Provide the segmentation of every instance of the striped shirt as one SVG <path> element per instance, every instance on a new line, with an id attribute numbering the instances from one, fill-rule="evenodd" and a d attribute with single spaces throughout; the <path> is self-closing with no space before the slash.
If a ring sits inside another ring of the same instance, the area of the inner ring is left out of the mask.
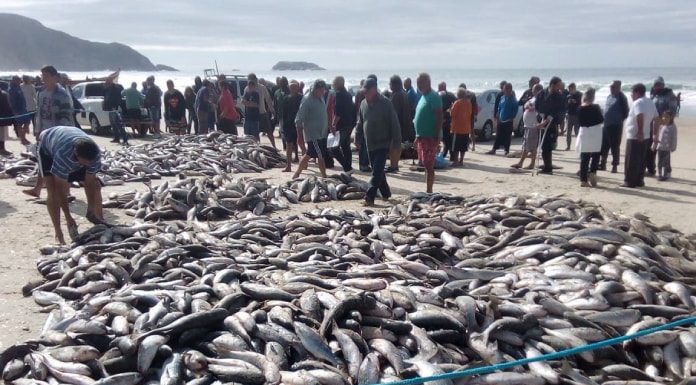
<path id="1" fill-rule="evenodd" d="M 92 140 L 89 136 L 80 129 L 75 127 L 63 126 L 57 126 L 43 131 L 40 136 L 40 143 L 41 149 L 52 157 L 53 163 L 50 171 L 52 175 L 67 180 L 69 175 L 85 166 L 81 165 L 76 158 L 74 144 L 79 139 L 85 139 Z M 90 174 L 95 174 L 101 170 L 101 154 L 99 154 L 95 160 L 90 165 L 86 166 L 86 172 Z"/>

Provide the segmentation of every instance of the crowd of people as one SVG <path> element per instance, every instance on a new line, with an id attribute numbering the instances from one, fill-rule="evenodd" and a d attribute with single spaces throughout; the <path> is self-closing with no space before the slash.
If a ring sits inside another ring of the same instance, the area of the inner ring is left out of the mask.
<path id="1" fill-rule="evenodd" d="M 274 84 L 251 73 L 246 77 L 245 88 L 237 96 L 237 87 L 222 75 L 215 79 L 197 79 L 181 93 L 170 79 L 164 92 L 156 85 L 154 76 L 147 77 L 140 90 L 135 82 L 126 90 L 110 76 L 105 81 L 103 108 L 107 111 L 115 142 L 128 145 L 125 122 L 142 135 L 149 129 L 156 139 L 161 136 L 160 120 L 172 133 L 204 135 L 213 130 L 250 136 L 258 141 L 263 133 L 275 148 L 275 127 L 280 127 L 280 138 L 287 157 L 286 173 L 294 170 L 295 179 L 314 161 L 323 177 L 336 161 L 346 173 L 353 173 L 352 144 L 358 149 L 358 170 L 372 173 L 365 203 L 372 206 L 378 193 L 386 200 L 391 196 L 386 174 L 399 172 L 399 161 L 404 158 L 418 159 L 411 169 L 425 172 L 426 192 L 433 192 L 435 169 L 449 156 L 449 166 L 463 166 L 465 152 L 475 149 L 475 124 L 479 110 L 475 94 L 460 83 L 455 93 L 448 91 L 446 82 L 439 83 L 436 91 L 427 72 L 419 74 L 414 88 L 411 79 L 394 75 L 389 80 L 389 89 L 381 92 L 375 75 L 366 76 L 355 96 L 348 91 L 343 77 L 337 76 L 329 86 L 324 80 L 314 80 L 305 94 L 302 82 L 279 76 Z M 565 150 L 570 150 L 574 135 L 580 160 L 579 178 L 583 187 L 597 186 L 597 171 L 606 170 L 608 158 L 612 154 L 611 173 L 618 172 L 622 132 L 626 132 L 624 187 L 642 187 L 646 173 L 665 181 L 671 176 L 670 153 L 676 149 L 676 129 L 674 119 L 678 111 L 678 98 L 661 77 L 655 80 L 649 95 L 643 83 L 631 86 L 630 103 L 622 91 L 620 81 L 613 81 L 603 110 L 595 100 L 595 90 L 591 88 L 581 93 L 573 82 L 566 88 L 560 77 L 552 77 L 544 88 L 537 76 L 529 79 L 529 88 L 517 99 L 511 83 L 503 81 L 495 100 L 493 115 L 496 137 L 490 155 L 501 149 L 508 155 L 519 109 L 523 110 L 524 137 L 520 160 L 511 168 L 535 170 L 542 174 L 554 174 L 553 155 L 559 137 L 566 136 Z M 10 155 L 4 146 L 9 126 L 13 126 L 22 143 L 29 144 L 28 131 L 33 121 L 35 139 L 39 142 L 41 132 L 56 126 L 75 126 L 76 102 L 63 76 L 52 66 L 42 67 L 40 79 L 13 77 L 8 90 L 0 93 L 0 155 Z M 44 182 L 40 178 L 35 188 L 24 192 L 38 197 Z M 151 124 L 139 127 L 142 109 L 147 111 Z M 242 133 L 236 127 L 242 121 Z"/>

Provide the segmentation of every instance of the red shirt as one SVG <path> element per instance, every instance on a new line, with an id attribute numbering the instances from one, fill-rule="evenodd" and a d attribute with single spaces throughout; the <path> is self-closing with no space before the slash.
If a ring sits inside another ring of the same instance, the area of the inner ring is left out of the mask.
<path id="1" fill-rule="evenodd" d="M 238 117 L 236 109 L 236 103 L 233 96 L 229 90 L 226 89 L 222 91 L 219 100 L 219 107 L 222 112 L 221 117 L 229 120 L 236 121 Z"/>

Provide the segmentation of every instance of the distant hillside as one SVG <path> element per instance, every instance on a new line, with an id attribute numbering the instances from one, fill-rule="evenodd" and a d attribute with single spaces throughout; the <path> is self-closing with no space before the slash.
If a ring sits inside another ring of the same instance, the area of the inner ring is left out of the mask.
<path id="1" fill-rule="evenodd" d="M 146 57 L 128 46 L 118 43 L 103 43 L 93 42 L 77 38 L 60 31 L 50 29 L 33 19 L 14 14 L 0 13 L 0 70 L 14 70 L 18 69 L 35 70 L 49 64 L 53 65 L 60 71 L 91 71 L 120 69 L 125 70 L 153 71 L 157 70 L 156 66 Z"/>
<path id="2" fill-rule="evenodd" d="M 272 67 L 272 71 L 286 71 L 309 70 L 326 70 L 314 63 L 309 62 L 297 61 L 280 61 Z"/>

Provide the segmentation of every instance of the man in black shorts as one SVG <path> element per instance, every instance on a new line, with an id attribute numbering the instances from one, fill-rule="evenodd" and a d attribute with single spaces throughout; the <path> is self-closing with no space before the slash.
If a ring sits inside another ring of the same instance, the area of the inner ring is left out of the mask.
<path id="1" fill-rule="evenodd" d="M 70 237 L 74 240 L 78 234 L 77 225 L 70 212 L 68 205 L 68 194 L 70 183 L 75 182 L 83 182 L 87 199 L 87 211 L 86 218 L 93 223 L 103 223 L 101 185 L 95 174 L 101 169 L 100 154 L 100 149 L 92 139 L 80 129 L 67 126 L 58 126 L 43 131 L 39 138 L 39 156 L 40 174 L 45 180 L 48 194 L 47 207 L 54 229 L 56 243 L 65 244 L 60 222 L 60 211 L 64 213 Z"/>

